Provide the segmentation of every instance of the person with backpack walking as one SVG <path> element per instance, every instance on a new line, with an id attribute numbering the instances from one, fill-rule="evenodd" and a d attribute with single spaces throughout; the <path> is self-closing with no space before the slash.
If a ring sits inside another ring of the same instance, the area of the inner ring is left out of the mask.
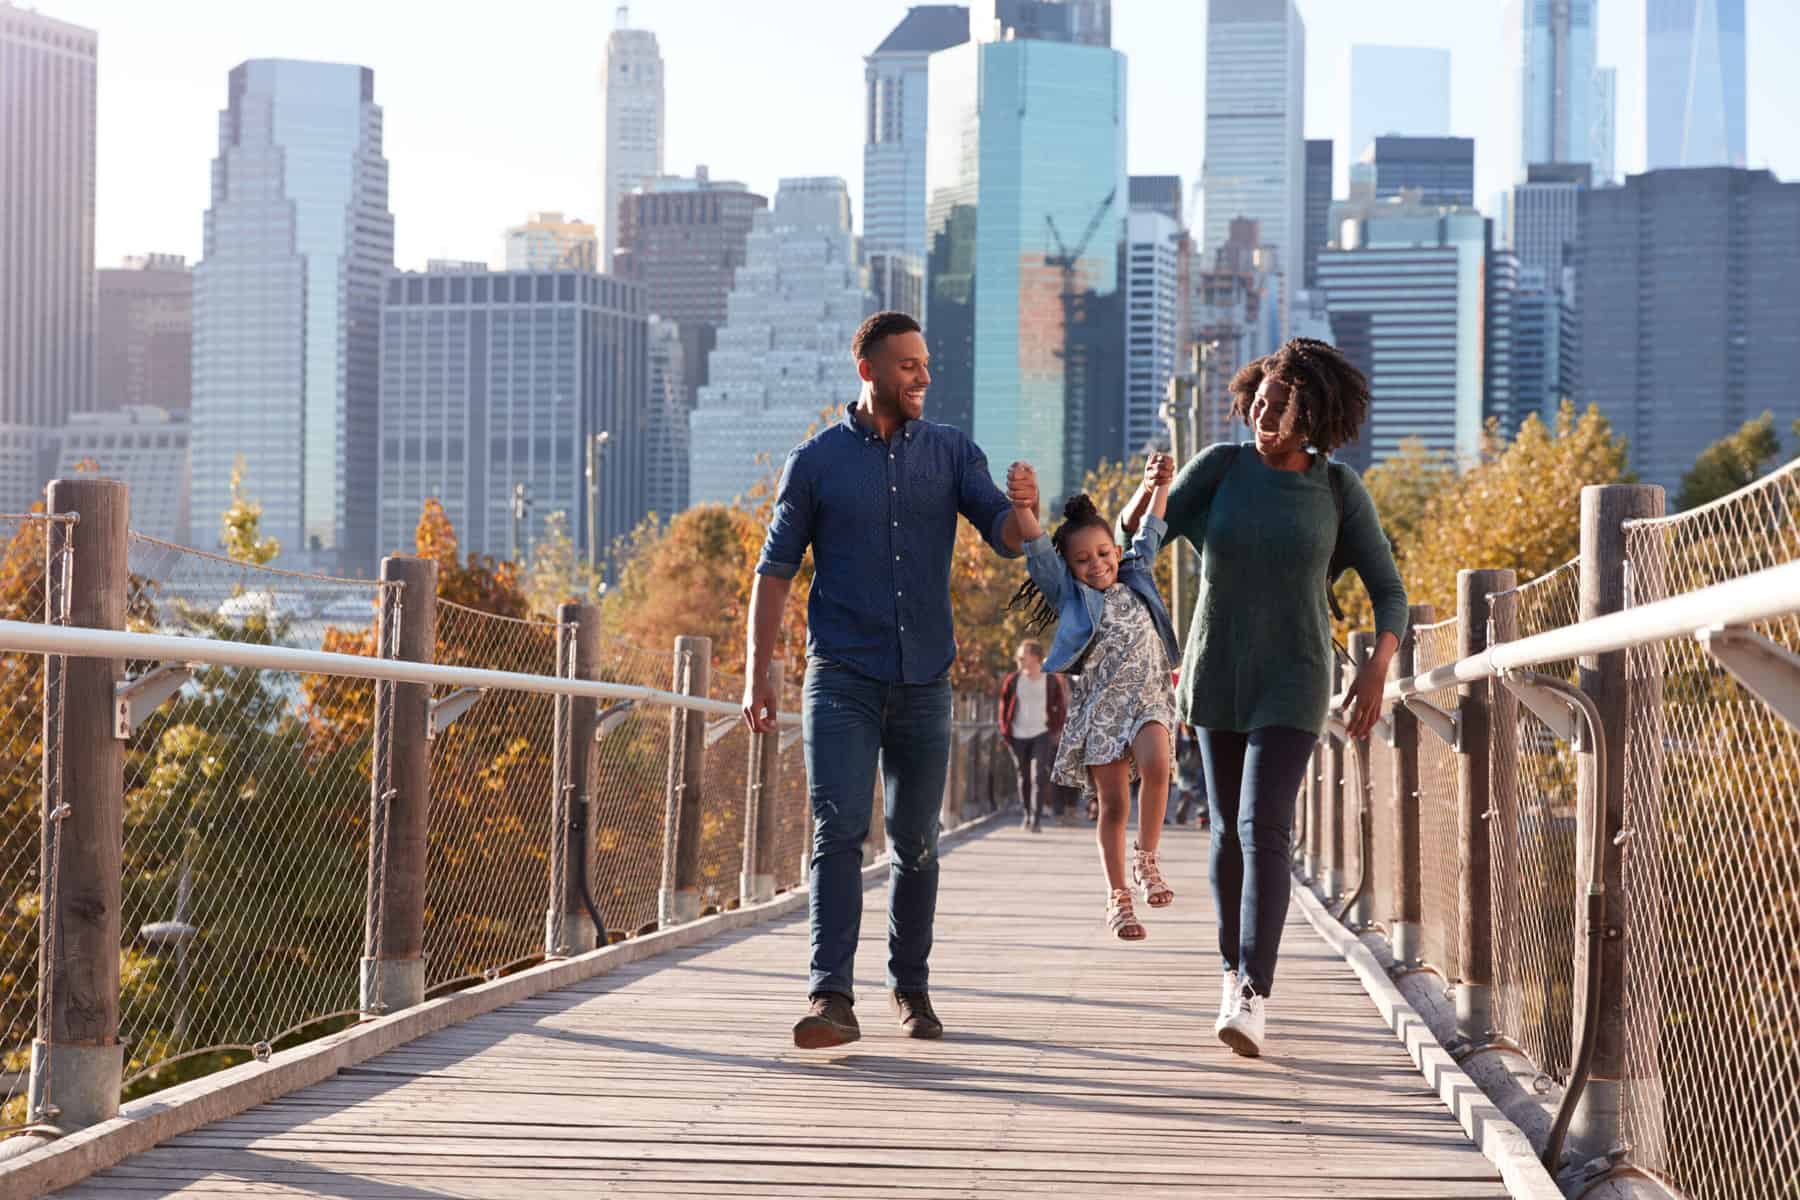
<path id="1" fill-rule="evenodd" d="M 1214 1031 L 1236 1054 L 1257 1057 L 1265 1046 L 1267 1012 L 1290 895 L 1289 857 L 1296 797 L 1312 752 L 1329 716 L 1334 658 L 1329 584 L 1343 568 L 1355 569 L 1371 596 L 1379 638 L 1373 656 L 1361 666 L 1342 706 L 1351 737 L 1364 737 L 1378 719 L 1389 663 L 1407 629 L 1408 599 L 1372 499 L 1353 469 L 1329 459 L 1330 452 L 1354 441 L 1370 409 L 1367 379 L 1337 348 L 1316 339 L 1297 338 L 1242 369 L 1231 381 L 1231 415 L 1251 427 L 1253 443 L 1212 445 L 1185 465 L 1169 493 L 1165 516 L 1169 541 L 1184 536 L 1201 555 L 1200 582 L 1177 689 L 1177 712 L 1196 732 L 1206 780 L 1212 832 L 1210 872 L 1222 965 L 1221 1004 Z"/>

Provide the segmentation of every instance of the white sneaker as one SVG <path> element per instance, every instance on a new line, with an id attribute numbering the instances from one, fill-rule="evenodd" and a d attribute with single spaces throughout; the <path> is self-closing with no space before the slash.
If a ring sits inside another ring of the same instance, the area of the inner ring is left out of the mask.
<path id="1" fill-rule="evenodd" d="M 1265 1036 L 1266 1022 L 1266 998 L 1256 993 L 1247 982 L 1240 987 L 1235 1010 L 1219 1031 L 1220 1040 L 1239 1056 L 1260 1057 Z"/>
<path id="2" fill-rule="evenodd" d="M 1238 998 L 1239 980 L 1238 972 L 1234 969 L 1223 973 L 1221 977 L 1222 985 L 1219 1012 L 1215 1022 L 1215 1035 L 1219 1035 L 1235 1012 Z"/>

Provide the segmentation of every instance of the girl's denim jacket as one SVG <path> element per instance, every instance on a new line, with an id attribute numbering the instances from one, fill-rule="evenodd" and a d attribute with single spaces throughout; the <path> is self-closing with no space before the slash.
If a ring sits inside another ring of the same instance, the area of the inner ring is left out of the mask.
<path id="1" fill-rule="evenodd" d="M 1059 611 L 1058 625 L 1044 669 L 1054 673 L 1077 671 L 1096 638 L 1104 607 L 1104 594 L 1078 580 L 1054 546 L 1047 532 L 1024 545 L 1029 574 L 1047 602 Z M 1165 521 L 1146 512 L 1128 551 L 1119 564 L 1117 579 L 1145 602 L 1172 666 L 1181 659 L 1170 615 L 1154 581 L 1153 564 L 1168 530 Z"/>

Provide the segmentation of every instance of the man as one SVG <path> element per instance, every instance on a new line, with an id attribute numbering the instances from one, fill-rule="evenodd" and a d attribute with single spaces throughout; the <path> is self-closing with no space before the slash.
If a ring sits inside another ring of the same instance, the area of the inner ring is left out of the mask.
<path id="1" fill-rule="evenodd" d="M 1042 811 L 1048 799 L 1051 768 L 1066 715 L 1066 700 L 1058 680 L 1043 671 L 1044 649 L 1035 638 L 1020 642 L 1015 658 L 1018 669 L 1005 676 L 1000 687 L 999 724 L 1015 762 L 1022 809 L 1021 826 L 1032 832 L 1041 832 Z"/>
<path id="2" fill-rule="evenodd" d="M 796 1046 L 812 1049 L 843 1045 L 861 1037 L 853 1006 L 853 963 L 862 917 L 861 852 L 870 821 L 870 798 L 878 763 L 882 772 L 890 869 L 888 986 L 900 1027 L 909 1038 L 940 1038 L 943 1028 L 929 1001 L 927 967 L 936 902 L 938 817 L 946 780 L 951 740 L 951 693 L 947 674 L 956 654 L 948 584 L 959 513 L 972 522 L 998 554 L 1017 557 L 1023 545 L 1012 504 L 1038 503 L 1036 479 L 1029 467 L 1013 464 L 1007 494 L 995 486 L 982 451 L 962 431 L 923 420 L 930 357 L 917 321 L 902 313 L 882 312 L 863 322 L 851 344 L 863 390 L 835 424 L 793 450 L 785 463 L 751 598 L 743 713 L 752 730 L 774 729 L 777 704 L 768 671 L 791 581 L 810 545 L 816 566 L 808 607 L 808 664 L 802 701 L 803 744 L 815 830 L 810 878 L 811 953 L 808 1014 L 793 1027 Z"/>

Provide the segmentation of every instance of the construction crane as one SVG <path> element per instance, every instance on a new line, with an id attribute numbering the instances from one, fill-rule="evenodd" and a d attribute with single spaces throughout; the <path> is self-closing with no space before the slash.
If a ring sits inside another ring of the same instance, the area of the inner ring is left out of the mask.
<path id="1" fill-rule="evenodd" d="M 1077 288 L 1076 267 L 1116 200 L 1116 186 L 1103 199 L 1089 220 L 1080 240 L 1072 251 L 1064 242 L 1053 216 L 1046 213 L 1046 224 L 1056 252 L 1045 256 L 1046 265 L 1060 270 L 1063 346 L 1058 355 L 1063 358 L 1065 480 L 1079 480 L 1084 464 L 1088 418 L 1087 406 L 1089 349 L 1085 332 L 1076 332 L 1086 325 L 1086 307 Z"/>

